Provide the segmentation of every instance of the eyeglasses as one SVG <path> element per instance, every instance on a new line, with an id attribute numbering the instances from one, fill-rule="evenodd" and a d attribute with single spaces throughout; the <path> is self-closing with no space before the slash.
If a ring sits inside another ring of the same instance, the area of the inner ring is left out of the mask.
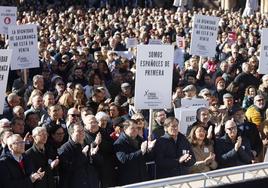
<path id="1" fill-rule="evenodd" d="M 232 126 L 234 127 L 225 128 L 230 131 L 234 131 L 237 130 L 237 126 Z"/>
<path id="2" fill-rule="evenodd" d="M 16 145 L 25 145 L 26 142 L 24 141 L 18 141 L 13 143 Z"/>
<path id="3" fill-rule="evenodd" d="M 264 101 L 264 99 L 258 99 L 255 101 L 259 102 Z"/>
<path id="4" fill-rule="evenodd" d="M 73 117 L 80 117 L 80 115 L 78 114 L 67 114 Z"/>
<path id="5" fill-rule="evenodd" d="M 61 86 L 65 85 L 63 83 L 58 83 L 57 85 Z"/>

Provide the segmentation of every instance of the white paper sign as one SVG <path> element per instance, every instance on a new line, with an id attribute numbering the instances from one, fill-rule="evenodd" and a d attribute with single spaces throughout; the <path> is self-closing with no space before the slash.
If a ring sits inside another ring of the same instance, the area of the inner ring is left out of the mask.
<path id="1" fill-rule="evenodd" d="M 194 16 L 193 28 L 191 37 L 190 54 L 195 55 L 197 55 L 203 57 L 215 57 L 216 51 L 216 42 L 218 31 L 218 23 L 220 18 L 211 16 L 197 15 Z"/>
<path id="2" fill-rule="evenodd" d="M 264 28 L 262 29 L 261 44 L 260 56 L 259 67 L 259 71 L 257 71 L 261 74 L 267 74 L 268 72 L 268 43 L 267 39 L 268 35 L 268 28 Z"/>
<path id="3" fill-rule="evenodd" d="M 6 34 L 7 36 L 8 32 L 8 27 L 12 25 L 16 25 L 17 15 L 17 7 L 1 6 L 0 7 L 0 34 Z"/>
<path id="4" fill-rule="evenodd" d="M 188 127 L 192 125 L 196 120 L 196 112 L 198 108 L 197 107 L 185 108 L 187 107 L 182 107 L 180 108 L 176 108 L 174 109 L 175 117 L 179 120 L 180 124 L 180 132 L 185 135 L 186 135 Z"/>
<path id="5" fill-rule="evenodd" d="M 132 52 L 128 51 L 113 51 L 119 56 L 125 58 L 129 60 L 131 60 L 134 56 Z"/>
<path id="6" fill-rule="evenodd" d="M 182 6 L 186 6 L 187 4 L 187 0 L 174 0 L 173 2 L 173 6 L 177 7 Z"/>
<path id="7" fill-rule="evenodd" d="M 162 43 L 163 42 L 159 39 L 149 39 L 149 44 L 152 45 L 161 45 Z"/>
<path id="8" fill-rule="evenodd" d="M 9 49 L 13 49 L 11 65 L 11 70 L 23 69 L 39 67 L 39 59 L 37 37 L 37 26 L 32 24 L 27 25 L 9 26 Z"/>
<path id="9" fill-rule="evenodd" d="M 127 48 L 135 48 L 137 46 L 138 42 L 136 38 L 127 38 L 126 47 Z"/>
<path id="10" fill-rule="evenodd" d="M 187 99 L 183 98 L 182 100 L 181 98 L 181 107 L 209 107 L 209 103 L 208 101 L 204 99 L 198 98 Z"/>
<path id="11" fill-rule="evenodd" d="M 3 114 L 4 103 L 5 99 L 5 95 L 7 83 L 8 80 L 9 68 L 10 63 L 12 54 L 12 50 L 2 49 L 0 49 L 0 89 L 1 87 L 0 92 L 1 97 L 0 102 L 0 114 Z"/>
<path id="12" fill-rule="evenodd" d="M 171 91 L 173 71 L 173 65 L 174 47 L 170 45 L 138 45 L 137 48 L 136 74 L 135 93 L 135 99 L 134 103 L 136 109 L 154 109 L 171 108 Z"/>

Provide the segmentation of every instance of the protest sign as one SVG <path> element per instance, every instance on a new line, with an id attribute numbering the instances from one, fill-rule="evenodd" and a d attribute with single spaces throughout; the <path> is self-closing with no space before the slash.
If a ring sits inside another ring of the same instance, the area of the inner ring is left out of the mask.
<path id="1" fill-rule="evenodd" d="M 190 54 L 195 55 L 197 55 L 203 57 L 215 57 L 216 51 L 216 42 L 218 31 L 218 25 L 219 19 L 218 17 L 199 15 L 195 15 L 194 17 L 193 28 L 191 38 L 190 50 Z"/>
<path id="2" fill-rule="evenodd" d="M 268 36 L 268 28 L 263 28 L 262 30 L 261 41 L 260 58 L 259 62 L 259 66 L 258 73 L 261 74 L 267 74 L 268 72 L 268 40 L 266 39 Z"/>
<path id="3" fill-rule="evenodd" d="M 125 58 L 129 60 L 131 60 L 134 56 L 132 52 L 128 51 L 114 51 L 114 53 L 115 53 L 119 56 L 123 58 Z"/>
<path id="4" fill-rule="evenodd" d="M 200 98 L 184 99 L 185 98 L 181 99 L 181 106 L 184 107 L 209 107 L 209 102 L 207 100 Z"/>
<path id="5" fill-rule="evenodd" d="M 127 38 L 126 47 L 127 48 L 135 48 L 137 46 L 138 42 L 136 38 Z"/>
<path id="6" fill-rule="evenodd" d="M 135 93 L 135 99 L 134 103 L 136 109 L 154 109 L 171 108 L 171 92 L 173 69 L 173 65 L 174 47 L 170 45 L 138 45 L 137 48 L 136 74 Z"/>
<path id="7" fill-rule="evenodd" d="M 179 120 L 180 124 L 180 132 L 185 135 L 186 135 L 188 127 L 192 125 L 196 120 L 196 112 L 198 108 L 199 107 L 191 107 L 189 108 L 183 107 L 179 108 L 176 108 L 174 109 L 175 117 Z"/>
<path id="8" fill-rule="evenodd" d="M 8 33 L 8 27 L 12 25 L 16 25 L 17 15 L 17 7 L 1 6 L 0 7 L 0 34 L 4 34 L 7 35 Z"/>
<path id="9" fill-rule="evenodd" d="M 152 45 L 161 45 L 162 43 L 163 42 L 159 39 L 149 39 L 149 44 Z"/>
<path id="10" fill-rule="evenodd" d="M 228 43 L 231 44 L 235 43 L 237 40 L 237 36 L 236 32 L 229 32 L 228 35 Z"/>
<path id="11" fill-rule="evenodd" d="M 6 50 L 0 49 L 0 89 L 1 87 L 0 92 L 1 97 L 0 102 L 0 114 L 3 114 L 4 103 L 5 99 L 5 95 L 7 83 L 9 71 L 9 67 L 11 59 L 12 54 L 12 50 Z"/>
<path id="12" fill-rule="evenodd" d="M 39 55 L 38 51 L 37 34 L 37 26 L 32 24 L 27 25 L 9 26 L 9 48 L 13 50 L 11 64 L 11 70 L 23 69 L 39 67 Z"/>

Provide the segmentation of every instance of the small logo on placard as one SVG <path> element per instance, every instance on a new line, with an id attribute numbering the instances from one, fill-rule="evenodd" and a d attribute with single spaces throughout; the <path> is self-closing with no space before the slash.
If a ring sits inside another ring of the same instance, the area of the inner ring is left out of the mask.
<path id="1" fill-rule="evenodd" d="M 29 61 L 27 57 L 23 57 L 19 56 L 17 59 L 17 61 L 19 61 L 21 63 L 29 63 Z"/>

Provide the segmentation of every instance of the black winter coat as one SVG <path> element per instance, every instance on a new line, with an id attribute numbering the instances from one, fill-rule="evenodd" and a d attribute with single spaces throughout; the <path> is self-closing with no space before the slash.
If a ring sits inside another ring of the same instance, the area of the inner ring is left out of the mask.
<path id="1" fill-rule="evenodd" d="M 116 156 L 119 162 L 118 169 L 118 173 L 119 185 L 123 185 L 135 183 L 144 181 L 148 180 L 148 174 L 146 168 L 146 161 L 149 161 L 149 155 L 146 153 L 144 156 L 140 148 L 142 142 L 142 138 L 138 136 L 137 135 L 136 141 L 138 142 L 137 146 L 135 146 L 127 135 L 123 132 L 115 142 L 114 144 L 114 148 L 116 153 Z"/>
<path id="2" fill-rule="evenodd" d="M 190 167 L 195 164 L 196 160 L 190 144 L 186 138 L 183 134 L 179 133 L 177 137 L 177 141 L 175 143 L 175 140 L 166 133 L 165 134 L 157 140 L 154 148 L 155 154 L 156 170 L 156 174 L 157 178 L 163 178 L 175 176 L 188 174 L 189 168 Z M 187 162 L 179 163 L 179 159 L 183 154 L 183 150 L 188 150 L 190 155 L 192 155 L 192 158 Z"/>
<path id="3" fill-rule="evenodd" d="M 226 133 L 224 136 L 218 139 L 216 139 L 215 148 L 214 146 L 217 162 L 218 160 L 219 168 L 231 167 L 248 164 L 250 164 L 253 159 L 253 155 L 252 155 L 249 141 L 246 138 L 242 137 L 242 142 L 241 146 L 237 152 L 236 152 L 234 148 L 235 146 L 235 142 L 234 144 Z"/>
<path id="4" fill-rule="evenodd" d="M 40 168 L 43 170 L 41 171 L 45 171 L 45 174 L 41 181 L 36 181 L 34 184 L 34 188 L 53 188 L 55 187 L 52 170 L 51 169 L 49 164 L 48 163 L 49 159 L 46 153 L 42 153 L 37 149 L 36 145 L 33 145 L 30 149 L 26 151 L 25 155 L 28 157 L 31 162 L 33 167 L 33 171 L 36 172 Z"/>
<path id="5" fill-rule="evenodd" d="M 33 184 L 31 181 L 30 176 L 33 172 L 33 167 L 32 169 L 31 161 L 26 157 L 28 156 L 23 156 L 24 170 L 21 169 L 18 162 L 12 156 L 8 150 L 2 157 L 1 155 L 0 164 L 0 187 L 3 188 L 33 188 Z"/>
<path id="6" fill-rule="evenodd" d="M 98 188 L 99 184 L 98 177 L 97 173 L 94 167 L 91 165 L 92 161 L 90 157 L 86 157 L 82 152 L 82 147 L 81 145 L 74 142 L 73 140 L 69 139 L 69 141 L 62 145 L 58 150 L 59 157 L 60 163 L 59 173 L 60 177 L 60 186 L 58 187 L 65 188 Z"/>
<path id="7" fill-rule="evenodd" d="M 97 164 L 98 168 L 98 171 L 100 175 L 100 179 L 102 184 L 102 187 L 111 187 L 116 185 L 116 178 L 115 163 L 116 159 L 115 158 L 115 154 L 113 146 L 113 140 L 104 130 L 100 128 L 99 132 L 101 133 L 102 140 L 99 146 L 98 156 L 99 155 L 100 155 L 102 163 L 101 164 Z M 92 133 L 86 130 L 85 133 L 85 144 L 90 146 L 90 147 L 94 145 L 94 143 L 97 133 Z"/>

